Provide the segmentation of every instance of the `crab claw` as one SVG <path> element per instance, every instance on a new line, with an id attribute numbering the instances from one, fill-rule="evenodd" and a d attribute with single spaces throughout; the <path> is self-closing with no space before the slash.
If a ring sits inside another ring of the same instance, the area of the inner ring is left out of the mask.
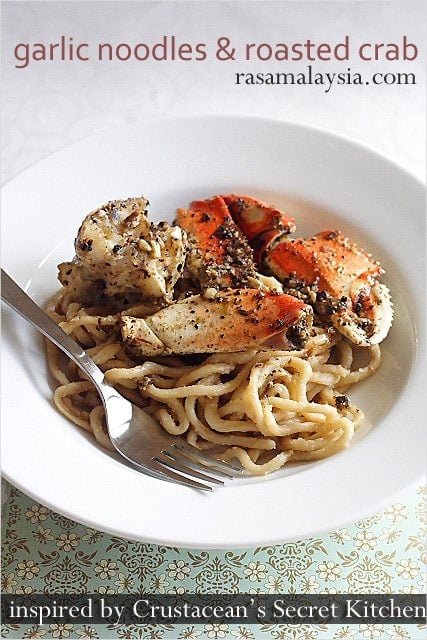
<path id="1" fill-rule="evenodd" d="M 282 234 L 288 234 L 294 232 L 296 228 L 294 219 L 278 209 L 268 205 L 251 197 L 231 194 L 222 196 L 234 221 L 242 231 L 245 236 L 254 250 L 254 257 L 256 262 L 258 262 L 258 247 L 259 243 L 264 244 L 266 241 L 271 242 L 277 237 Z"/>
<path id="2" fill-rule="evenodd" d="M 121 330 L 124 341 L 129 351 L 139 357 L 178 354 L 226 352 L 237 352 L 261 346 L 279 348 L 300 348 L 310 333 L 312 321 L 312 311 L 309 306 L 289 295 L 246 288 L 248 289 L 225 289 L 218 292 L 214 298 L 209 299 L 201 295 L 192 296 L 169 306 L 146 318 L 137 318 L 126 316 L 121 317 Z"/>
<path id="3" fill-rule="evenodd" d="M 202 290 L 211 287 L 228 288 L 249 287 L 256 278 L 255 267 L 250 247 L 247 240 L 239 228 L 234 222 L 222 197 L 216 196 L 210 199 L 192 202 L 188 210 L 178 209 L 176 215 L 176 224 L 186 231 L 190 247 L 188 252 L 186 265 L 187 275 L 201 283 Z"/>
<path id="4" fill-rule="evenodd" d="M 322 319 L 329 319 L 335 328 L 352 342 L 360 346 L 368 346 L 380 343 L 386 336 L 392 323 L 393 311 L 389 292 L 386 286 L 377 282 L 383 271 L 380 265 L 361 249 L 338 231 L 323 231 L 310 238 L 302 239 L 292 239 L 282 236 L 272 242 L 266 242 L 260 250 L 262 264 L 270 270 L 284 285 L 285 291 L 307 301 L 311 301 L 315 310 Z"/>

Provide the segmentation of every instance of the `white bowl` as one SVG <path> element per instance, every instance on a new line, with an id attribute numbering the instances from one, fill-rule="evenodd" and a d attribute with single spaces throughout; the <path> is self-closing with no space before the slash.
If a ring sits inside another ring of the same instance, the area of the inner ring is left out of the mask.
<path id="1" fill-rule="evenodd" d="M 61 416 L 53 406 L 42 343 L 37 333 L 8 309 L 4 315 L 3 384 L 3 474 L 27 494 L 72 519 L 128 538 L 184 547 L 246 547 L 276 543 L 334 529 L 378 510 L 423 478 L 425 395 L 419 353 L 423 314 L 424 191 L 423 186 L 403 169 L 370 150 L 330 133 L 280 121 L 235 117 L 205 117 L 201 116 L 140 122 L 80 141 L 37 163 L 6 184 L 3 190 L 3 263 L 6 270 L 41 304 L 57 289 L 56 264 L 73 256 L 73 240 L 84 215 L 110 199 L 146 194 L 154 219 L 172 219 L 177 206 L 186 206 L 190 200 L 227 192 L 246 193 L 283 207 L 296 218 L 300 235 L 337 227 L 381 261 L 394 299 L 395 318 L 392 330 L 383 345 L 381 370 L 350 392 L 353 399 L 366 413 L 368 421 L 348 450 L 318 463 L 293 465 L 267 478 L 240 480 L 209 495 L 144 476 L 121 463 L 120 459 L 99 448 L 93 440 Z"/>

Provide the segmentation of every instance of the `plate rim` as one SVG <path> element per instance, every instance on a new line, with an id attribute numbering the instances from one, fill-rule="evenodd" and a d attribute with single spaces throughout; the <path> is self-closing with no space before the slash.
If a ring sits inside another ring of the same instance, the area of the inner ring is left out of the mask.
<path id="1" fill-rule="evenodd" d="M 161 122 L 168 122 L 178 120 L 206 120 L 211 119 L 255 121 L 279 125 L 283 125 L 315 132 L 343 141 L 365 150 L 390 164 L 417 182 L 422 189 L 426 188 L 427 180 L 423 180 L 415 173 L 411 171 L 404 165 L 387 155 L 387 153 L 375 147 L 350 136 L 325 127 L 304 123 L 289 119 L 283 119 L 270 116 L 265 117 L 248 114 L 196 113 L 194 114 L 182 114 L 163 116 L 151 116 L 145 119 L 140 119 L 115 125 L 88 135 L 85 135 L 67 143 L 33 161 L 5 180 L 0 182 L 1 189 L 23 173 L 54 155 L 81 143 L 95 138 L 104 136 L 108 133 L 115 132 L 137 126 Z"/>

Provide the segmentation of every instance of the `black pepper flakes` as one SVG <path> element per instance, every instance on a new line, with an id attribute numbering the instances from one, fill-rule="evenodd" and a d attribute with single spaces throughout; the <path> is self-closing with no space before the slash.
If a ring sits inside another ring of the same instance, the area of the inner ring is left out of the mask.
<path id="1" fill-rule="evenodd" d="M 345 395 L 339 395 L 341 396 L 336 396 L 335 400 L 335 404 L 338 411 L 342 411 L 349 408 L 351 403 L 349 397 Z"/>
<path id="2" fill-rule="evenodd" d="M 219 239 L 228 239 L 232 238 L 233 234 L 232 230 L 226 225 L 224 224 L 219 226 L 213 234 L 213 235 Z"/>
<path id="3" fill-rule="evenodd" d="M 79 248 L 84 252 L 88 252 L 92 251 L 92 247 L 93 241 L 92 239 L 87 239 L 89 240 L 82 240 L 79 244 Z"/>

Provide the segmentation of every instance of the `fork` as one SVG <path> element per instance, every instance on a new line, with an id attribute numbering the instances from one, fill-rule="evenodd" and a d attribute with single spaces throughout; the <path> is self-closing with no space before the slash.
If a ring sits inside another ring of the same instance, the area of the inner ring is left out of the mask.
<path id="1" fill-rule="evenodd" d="M 80 346 L 67 334 L 23 291 L 11 277 L 2 269 L 1 274 L 1 296 L 3 301 L 41 332 L 68 356 L 86 375 L 94 385 L 103 403 L 109 437 L 117 452 L 140 471 L 154 477 L 201 490 L 212 491 L 214 487 L 226 484 L 222 478 L 231 479 L 240 474 L 241 470 L 229 464 L 216 459 L 164 431 L 160 424 L 139 407 L 126 399 L 111 385 L 106 380 L 102 371 Z"/>

